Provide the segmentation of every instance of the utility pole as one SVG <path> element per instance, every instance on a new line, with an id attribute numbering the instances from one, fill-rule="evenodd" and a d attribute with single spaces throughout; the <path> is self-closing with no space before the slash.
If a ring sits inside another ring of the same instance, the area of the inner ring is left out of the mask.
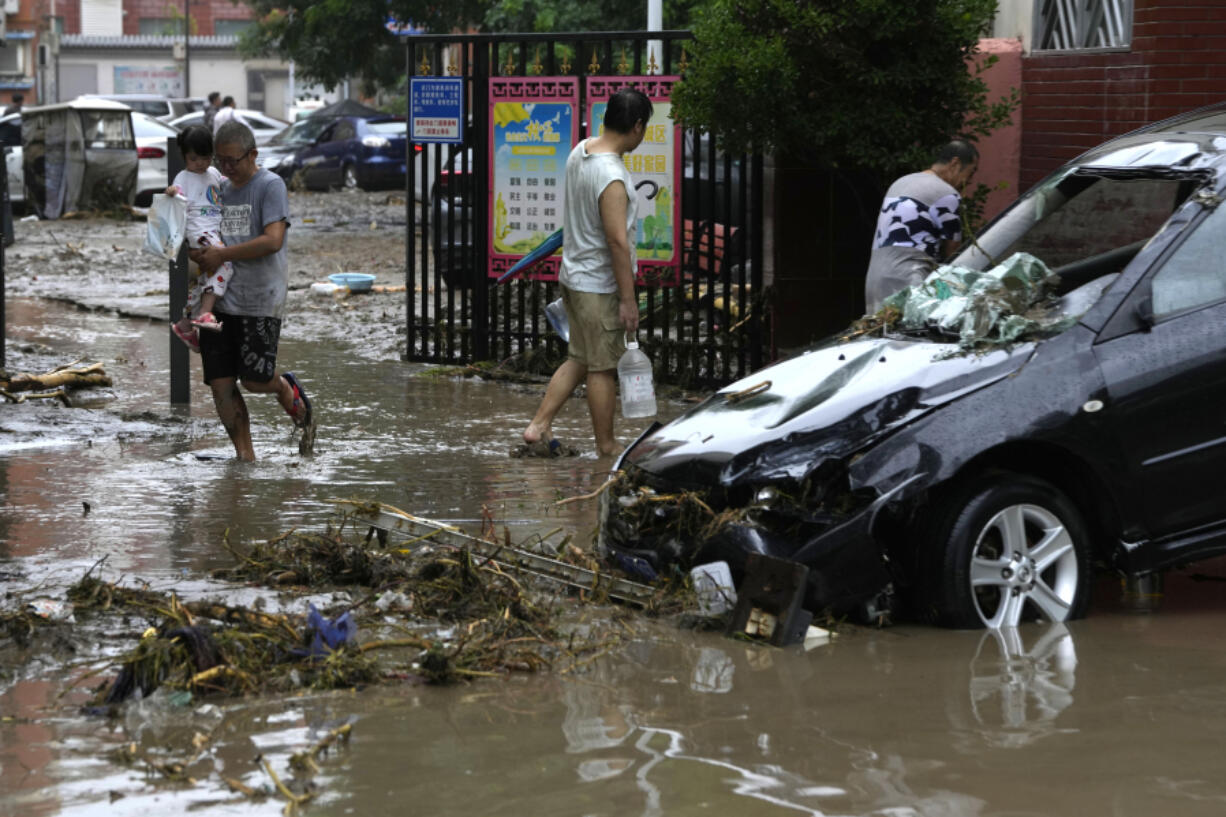
<path id="1" fill-rule="evenodd" d="M 184 31 L 185 35 L 184 62 L 184 97 L 190 97 L 190 31 L 191 27 L 190 8 L 190 0 L 184 0 Z"/>
<path id="2" fill-rule="evenodd" d="M 662 31 L 662 0 L 647 0 L 647 31 Z M 662 41 L 652 40 L 647 44 L 648 52 L 647 58 L 644 63 L 644 73 L 653 73 L 649 67 L 652 55 L 654 55 L 657 67 L 656 72 L 662 73 L 663 67 Z"/>

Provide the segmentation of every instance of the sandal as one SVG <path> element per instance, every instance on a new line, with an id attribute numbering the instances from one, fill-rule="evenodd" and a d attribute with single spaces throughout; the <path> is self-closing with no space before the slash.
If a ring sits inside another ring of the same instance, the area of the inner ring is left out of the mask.
<path id="1" fill-rule="evenodd" d="M 186 345 L 194 352 L 199 353 L 200 349 L 198 336 L 194 330 L 190 331 L 182 329 L 177 322 L 171 324 L 171 329 L 174 335 Z"/>
<path id="2" fill-rule="evenodd" d="M 218 320 L 212 312 L 206 312 L 191 321 L 192 325 L 198 328 L 214 332 L 220 332 L 223 326 L 222 322 Z"/>
<path id="3" fill-rule="evenodd" d="M 291 387 L 293 391 L 293 408 L 289 413 L 295 425 L 302 430 L 302 436 L 299 442 L 299 452 L 303 457 L 313 454 L 316 424 L 311 403 L 304 390 L 292 372 L 285 372 L 282 376 Z"/>

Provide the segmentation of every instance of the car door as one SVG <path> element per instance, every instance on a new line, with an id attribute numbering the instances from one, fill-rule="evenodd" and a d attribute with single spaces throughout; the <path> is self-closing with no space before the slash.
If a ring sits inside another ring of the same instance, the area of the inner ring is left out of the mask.
<path id="1" fill-rule="evenodd" d="M 339 122 L 333 122 L 324 128 L 313 142 L 301 150 L 296 157 L 296 162 L 302 175 L 303 182 L 307 188 L 316 189 L 327 186 L 328 182 L 327 170 L 325 166 L 327 148 Z"/>
<path id="2" fill-rule="evenodd" d="M 1226 206 L 1196 215 L 1152 272 L 1135 288 L 1100 335 L 1095 351 L 1108 390 L 1103 415 L 1119 439 L 1136 505 L 1147 529 L 1133 533 L 1152 540 L 1222 523 L 1226 518 L 1226 494 L 1220 480 L 1226 469 Z M 1184 207 L 1199 208 L 1203 205 L 1192 202 Z"/>
<path id="3" fill-rule="evenodd" d="M 326 185 L 330 187 L 342 185 L 342 172 L 347 156 L 351 153 L 352 143 L 356 136 L 356 129 L 352 121 L 345 119 L 341 119 L 336 123 L 324 150 L 325 158 L 323 165 L 326 171 Z"/>

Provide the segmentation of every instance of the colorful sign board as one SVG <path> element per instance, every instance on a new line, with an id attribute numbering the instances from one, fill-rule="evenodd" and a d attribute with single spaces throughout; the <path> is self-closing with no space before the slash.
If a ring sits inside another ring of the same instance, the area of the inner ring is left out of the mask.
<path id="1" fill-rule="evenodd" d="M 415 77 L 410 78 L 410 139 L 417 143 L 463 144 L 463 127 L 465 115 L 463 92 L 465 80 L 461 77 Z"/>
<path id="2" fill-rule="evenodd" d="M 183 76 L 180 68 L 172 66 L 113 66 L 113 83 L 114 93 L 145 93 L 173 97 L 183 97 Z"/>
<path id="3" fill-rule="evenodd" d="M 644 140 L 636 150 L 625 155 L 623 159 L 635 185 L 637 201 L 637 225 L 632 240 L 637 251 L 638 283 L 674 287 L 680 283 L 680 250 L 681 128 L 671 120 L 670 93 L 677 76 L 647 76 L 629 77 L 595 76 L 586 79 L 587 120 L 591 137 L 600 133 L 608 98 L 618 90 L 629 85 L 643 91 L 653 103 L 653 116 L 646 128 Z"/>
<path id="4" fill-rule="evenodd" d="M 576 77 L 507 77 L 490 79 L 490 111 L 489 276 L 496 278 L 562 226 L 566 159 L 578 139 L 579 84 Z M 537 264 L 528 277 L 539 280 L 556 280 L 561 252 Z"/>

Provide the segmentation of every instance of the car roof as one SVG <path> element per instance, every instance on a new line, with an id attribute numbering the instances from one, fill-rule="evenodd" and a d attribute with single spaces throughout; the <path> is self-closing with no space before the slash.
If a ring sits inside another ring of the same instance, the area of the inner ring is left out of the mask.
<path id="1" fill-rule="evenodd" d="M 1188 171 L 1211 169 L 1226 162 L 1226 103 L 1216 103 L 1150 124 L 1110 140 L 1087 151 L 1065 166 L 1111 168 L 1165 168 Z"/>
<path id="2" fill-rule="evenodd" d="M 40 106 L 36 106 L 23 108 L 22 113 L 26 114 L 65 110 L 96 110 L 131 111 L 130 107 L 120 102 L 99 97 L 80 97 L 70 101 Z"/>

